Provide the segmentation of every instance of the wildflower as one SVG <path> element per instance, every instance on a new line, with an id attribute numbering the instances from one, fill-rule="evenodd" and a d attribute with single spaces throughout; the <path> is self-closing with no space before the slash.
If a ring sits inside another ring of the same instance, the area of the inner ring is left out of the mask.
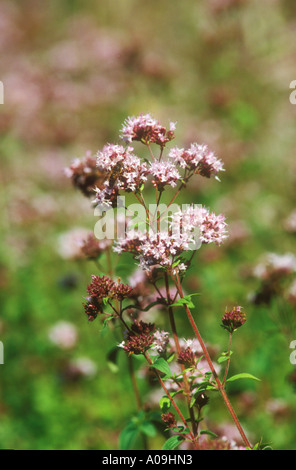
<path id="1" fill-rule="evenodd" d="M 96 193 L 95 202 L 101 205 L 106 205 L 114 208 L 117 207 L 117 203 L 120 190 L 128 192 L 135 192 L 140 189 L 147 179 L 148 170 L 146 163 L 141 162 L 140 158 L 133 154 L 133 148 L 129 146 L 126 150 L 123 146 L 119 145 L 107 144 L 103 149 L 97 153 L 97 166 L 99 170 L 105 174 L 104 184 L 95 189 Z"/>
<path id="2" fill-rule="evenodd" d="M 230 441 L 224 436 L 220 437 L 216 439 L 210 439 L 207 437 L 202 436 L 199 438 L 198 445 L 198 450 L 228 450 L 226 451 L 235 450 L 246 450 L 245 447 L 239 446 L 238 446 L 236 442 L 232 440 Z"/>
<path id="3" fill-rule="evenodd" d="M 180 365 L 181 364 L 185 365 L 186 368 L 194 367 L 196 363 L 196 357 L 190 347 L 188 347 L 183 351 L 181 351 L 178 357 L 177 361 Z"/>
<path id="4" fill-rule="evenodd" d="M 130 297 L 133 289 L 129 286 L 119 282 L 120 283 L 114 283 L 112 287 L 109 292 L 109 298 L 114 299 L 116 299 L 120 301 L 124 300 L 126 298 Z"/>
<path id="5" fill-rule="evenodd" d="M 161 162 L 155 161 L 150 164 L 149 172 L 153 177 L 152 181 L 153 185 L 158 187 L 159 189 L 163 189 L 165 185 L 169 185 L 175 187 L 178 181 L 181 177 L 175 165 L 168 161 Z"/>
<path id="6" fill-rule="evenodd" d="M 126 149 L 120 145 L 108 144 L 104 146 L 102 151 L 98 151 L 96 157 L 96 164 L 98 168 L 108 174 L 119 162 L 123 162 L 125 158 L 127 153 L 128 153 L 132 150 L 131 146 Z"/>
<path id="7" fill-rule="evenodd" d="M 76 359 L 75 359 L 69 363 L 66 372 L 67 377 L 73 380 L 76 380 L 80 378 L 87 378 L 89 379 L 96 375 L 97 371 L 97 367 L 95 363 L 90 359 L 86 357 L 80 357 Z"/>
<path id="8" fill-rule="evenodd" d="M 284 222 L 284 226 L 286 230 L 287 231 L 291 233 L 296 233 L 296 211 L 295 208 Z"/>
<path id="9" fill-rule="evenodd" d="M 120 347 L 122 347 L 129 355 L 133 354 L 138 355 L 144 354 L 153 344 L 154 340 L 153 332 L 155 328 L 154 324 L 142 322 L 135 321 L 131 328 L 127 333 L 127 340 L 121 343 Z"/>
<path id="10" fill-rule="evenodd" d="M 104 206 L 112 208 L 116 208 L 118 203 L 119 193 L 119 187 L 115 186 L 111 188 L 107 186 L 106 186 L 102 188 L 95 188 L 95 193 L 96 193 L 94 202 L 102 207 Z"/>
<path id="11" fill-rule="evenodd" d="M 199 205 L 192 205 L 182 211 L 182 209 L 173 215 L 172 225 L 174 230 L 182 233 L 183 235 L 187 233 L 188 235 L 192 233 L 196 235 L 198 232 L 198 236 L 200 243 L 208 244 L 213 242 L 220 245 L 227 237 L 225 218 L 223 214 L 217 216 L 213 213 L 211 213 L 205 208 Z M 194 238 L 190 241 L 196 241 Z"/>
<path id="12" fill-rule="evenodd" d="M 108 240 L 102 240 L 104 241 L 97 240 L 93 233 L 89 233 L 85 240 L 82 241 L 81 246 L 81 251 L 84 256 L 89 259 L 97 259 L 105 250 L 112 243 Z"/>
<path id="13" fill-rule="evenodd" d="M 290 287 L 288 291 L 288 296 L 289 300 L 292 304 L 296 304 L 296 280 L 294 280 L 294 281 Z"/>
<path id="14" fill-rule="evenodd" d="M 160 125 L 158 121 L 152 118 L 150 114 L 145 115 L 141 114 L 137 117 L 131 117 L 127 118 L 123 125 L 121 132 L 121 137 L 125 142 L 129 143 L 133 141 L 139 141 L 145 144 L 155 143 L 163 147 L 170 141 L 174 138 L 175 124 L 171 122 L 168 130 L 164 127 Z"/>
<path id="15" fill-rule="evenodd" d="M 283 255 L 279 255 L 274 253 L 270 253 L 266 255 L 264 260 L 255 267 L 254 272 L 255 276 L 262 280 L 266 280 L 277 279 L 292 274 L 296 271 L 296 259 L 295 255 L 291 253 L 287 253 Z"/>
<path id="16" fill-rule="evenodd" d="M 232 309 L 232 310 L 228 312 L 226 311 L 222 319 L 222 324 L 231 332 L 235 331 L 236 329 L 240 327 L 244 324 L 246 320 L 246 316 L 242 311 L 242 307 L 238 306 Z"/>
<path id="17" fill-rule="evenodd" d="M 219 172 L 224 170 L 222 161 L 216 157 L 214 153 L 210 150 L 207 145 L 200 145 L 194 142 L 186 151 L 185 149 L 176 147 L 170 150 L 169 156 L 176 164 L 180 165 L 180 167 L 201 175 L 202 176 L 209 178 L 212 176 L 216 177 Z"/>
<path id="18" fill-rule="evenodd" d="M 84 305 L 85 313 L 87 314 L 90 321 L 94 320 L 98 314 L 102 314 L 107 300 L 111 300 L 116 299 L 121 301 L 130 296 L 132 291 L 132 288 L 119 282 L 115 282 L 106 276 L 96 276 L 92 275 L 92 282 L 87 286 L 87 290 L 89 295 L 86 299 L 88 301 Z"/>
<path id="19" fill-rule="evenodd" d="M 92 275 L 92 282 L 87 287 L 88 294 L 94 299 L 100 301 L 109 296 L 109 293 L 113 287 L 114 283 L 109 277 L 105 276 L 98 276 Z"/>
<path id="20" fill-rule="evenodd" d="M 164 353 L 169 342 L 169 333 L 165 331 L 156 330 L 154 334 L 154 344 L 152 348 L 152 349 L 157 351 L 160 354 Z"/>
<path id="21" fill-rule="evenodd" d="M 87 297 L 87 302 L 84 304 L 83 305 L 85 310 L 85 314 L 88 316 L 88 320 L 90 321 L 94 321 L 98 315 L 98 314 L 103 313 L 103 303 L 99 301 L 99 303 L 96 299 L 92 299 L 90 296 L 88 299 Z"/>
<path id="22" fill-rule="evenodd" d="M 74 260 L 83 258 L 84 255 L 81 249 L 84 241 L 89 235 L 89 231 L 84 228 L 80 227 L 74 227 L 73 229 L 67 232 L 60 234 L 57 245 L 57 250 L 59 255 L 64 259 L 70 259 Z"/>
<path id="23" fill-rule="evenodd" d="M 167 270 L 173 273 L 181 273 L 187 270 L 188 266 L 181 258 L 182 254 L 187 251 L 198 248 L 200 243 L 210 243 L 214 242 L 218 244 L 222 243 L 226 237 L 226 225 L 224 216 L 220 213 L 219 217 L 203 208 L 191 206 L 184 211 L 176 212 L 173 216 L 167 231 L 161 231 L 157 233 L 141 233 L 127 232 L 125 239 L 118 240 L 114 248 L 117 253 L 128 252 L 132 253 L 139 262 L 143 270 L 150 271 L 158 266 Z"/>
<path id="24" fill-rule="evenodd" d="M 65 170 L 66 175 L 72 180 L 73 185 L 81 191 L 85 196 L 90 197 L 94 194 L 95 187 L 102 187 L 103 184 L 106 177 L 106 175 L 103 169 L 98 169 L 97 164 L 96 157 L 93 157 L 88 151 L 83 159 L 75 159 L 68 169 L 67 167 Z"/>
<path id="25" fill-rule="evenodd" d="M 49 336 L 50 341 L 62 349 L 69 349 L 73 348 L 76 344 L 77 340 L 77 331 L 75 326 L 69 322 L 61 321 L 54 325 L 49 331 L 48 338 Z"/>
<path id="26" fill-rule="evenodd" d="M 177 422 L 173 413 L 169 412 L 168 413 L 162 414 L 161 413 L 161 418 L 164 423 L 166 426 L 166 428 L 176 428 L 177 426 Z"/>

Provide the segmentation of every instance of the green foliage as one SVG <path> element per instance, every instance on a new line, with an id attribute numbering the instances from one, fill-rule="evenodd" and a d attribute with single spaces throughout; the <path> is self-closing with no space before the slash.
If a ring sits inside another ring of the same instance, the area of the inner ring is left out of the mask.
<path id="1" fill-rule="evenodd" d="M 233 382 L 237 380 L 244 379 L 249 379 L 257 381 L 259 381 L 261 380 L 251 374 L 247 373 L 240 373 L 228 378 L 226 382 L 229 383 L 229 382 Z"/>
<path id="2" fill-rule="evenodd" d="M 170 368 L 167 362 L 164 358 L 160 357 L 158 358 L 157 358 L 151 366 L 152 367 L 156 369 L 165 374 L 165 377 L 166 379 L 171 377 L 172 375 Z"/>
<path id="3" fill-rule="evenodd" d="M 121 432 L 119 440 L 119 446 L 120 450 L 130 450 L 134 449 L 137 441 L 145 436 L 149 438 L 155 437 L 157 431 L 155 425 L 154 421 L 159 420 L 159 416 L 155 413 L 149 413 L 141 412 L 136 416 L 131 419 L 131 420 Z"/>
<path id="4" fill-rule="evenodd" d="M 283 295 L 272 303 L 255 304 L 251 300 L 260 283 L 250 274 L 265 252 L 295 252 L 295 233 L 285 231 L 285 221 L 295 207 L 295 106 L 290 104 L 291 59 L 295 54 L 294 28 L 295 6 L 293 1 L 271 2 L 246 2 L 217 11 L 209 0 L 181 2 L 138 2 L 127 0 L 112 2 L 56 0 L 47 3 L 46 9 L 28 8 L 27 2 L 7 0 L 1 2 L 1 17 L 5 26 L 1 35 L 1 80 L 9 87 L 4 105 L 0 105 L 0 218 L 0 339 L 4 344 L 5 364 L 0 366 L 0 448 L 20 449 L 144 449 L 144 435 L 154 449 L 160 449 L 164 445 L 159 423 L 146 415 L 127 422 L 137 411 L 125 356 L 116 347 L 122 340 L 121 330 L 110 321 L 88 323 L 83 311 L 85 287 L 93 273 L 103 275 L 109 271 L 105 255 L 99 265 L 63 258 L 58 250 L 60 235 L 78 225 L 93 231 L 95 222 L 91 205 L 70 185 L 62 170 L 89 148 L 93 154 L 106 143 L 119 139 L 116 131 L 127 116 L 149 111 L 159 119 L 177 121 L 176 145 L 183 146 L 192 138 L 214 146 L 218 156 L 226 161 L 221 183 L 211 180 L 187 187 L 187 200 L 178 195 L 178 203 L 191 201 L 225 212 L 230 233 L 230 240 L 222 247 L 202 247 L 196 254 L 188 281 L 184 282 L 185 300 L 176 301 L 178 330 L 182 338 L 193 337 L 181 307 L 195 308 L 190 292 L 199 290 L 198 322 L 208 342 L 225 349 L 219 325 L 225 306 L 243 304 L 247 315 L 246 325 L 235 335 L 228 381 L 231 399 L 248 431 L 257 439 L 260 435 L 276 449 L 296 449 L 295 368 L 289 361 L 291 340 L 295 340 L 295 306 L 288 306 Z M 76 327 L 80 339 L 72 349 L 62 349 L 49 340 L 48 331 L 60 320 L 68 321 Z M 224 410 L 209 380 L 197 386 L 191 406 L 200 392 L 207 391 L 214 400 L 208 419 L 229 425 Z M 97 373 L 91 377 L 70 375 L 73 361 L 82 357 L 90 359 L 97 365 Z M 126 281 L 137 266 L 130 255 L 115 256 L 115 275 Z M 134 360 L 141 394 L 148 400 L 151 391 L 143 377 L 141 357 Z M 169 360 L 153 365 L 162 374 L 170 375 Z M 183 438 L 174 435 L 166 444 L 170 450 L 178 447 Z M 156 311 L 156 302 L 149 306 L 164 324 L 165 313 Z M 224 367 L 228 357 L 217 352 L 218 362 Z M 240 374 L 240 370 L 250 370 L 255 375 Z M 162 400 L 161 409 L 165 412 L 168 401 Z M 254 448 L 271 448 L 259 442 Z M 272 407 L 283 400 L 282 409 Z"/>
<path id="5" fill-rule="evenodd" d="M 178 448 L 182 441 L 184 441 L 184 437 L 183 437 L 179 435 L 173 435 L 175 436 L 171 436 L 165 443 L 162 448 L 162 450 L 168 450 L 166 451 L 174 450 Z"/>

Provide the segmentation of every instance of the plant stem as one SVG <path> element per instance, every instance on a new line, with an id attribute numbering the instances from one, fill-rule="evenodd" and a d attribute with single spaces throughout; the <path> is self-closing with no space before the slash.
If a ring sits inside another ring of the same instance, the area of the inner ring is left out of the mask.
<path id="1" fill-rule="evenodd" d="M 135 373 L 133 365 L 133 360 L 131 356 L 128 356 L 128 361 L 129 371 L 133 388 L 136 400 L 138 410 L 140 411 L 142 408 L 142 406 L 140 394 L 138 386 L 136 379 Z"/>
<path id="2" fill-rule="evenodd" d="M 231 344 L 232 338 L 232 332 L 230 332 L 229 336 L 228 353 L 228 358 L 227 362 L 224 376 L 222 384 L 224 388 L 225 384 L 227 377 L 229 369 L 230 361 Z"/>
<path id="3" fill-rule="evenodd" d="M 165 273 L 165 278 L 166 290 L 168 306 L 169 319 L 174 340 L 176 346 L 177 354 L 180 355 L 181 350 L 174 317 L 173 309 L 170 305 L 171 301 L 169 286 L 168 277 L 167 273 Z M 190 395 L 190 389 L 186 373 L 184 364 L 181 364 L 182 371 L 183 375 L 184 386 L 185 390 L 188 409 L 192 425 L 192 431 L 195 437 L 197 434 L 197 426 L 194 414 L 194 410 L 190 405 L 191 400 Z"/>
<path id="4" fill-rule="evenodd" d="M 182 413 L 172 397 L 166 387 L 163 381 L 160 376 L 159 372 L 154 367 L 154 371 L 165 393 L 170 400 L 172 405 L 175 409 L 177 413 L 182 421 L 186 429 L 188 427 L 187 423 Z M 150 366 L 154 365 L 153 364 L 150 357 L 147 351 L 144 355 L 146 359 Z M 190 430 L 189 433 L 191 439 L 193 443 L 197 446 L 195 439 L 195 437 Z"/>
<path id="5" fill-rule="evenodd" d="M 196 324 L 193 318 L 190 310 L 186 304 L 184 306 L 190 323 L 193 329 L 202 349 L 211 371 L 216 382 L 219 390 L 225 403 L 229 411 L 243 440 L 247 447 L 252 448 L 252 447 L 245 434 L 233 408 L 230 402 L 223 386 L 216 372 L 213 364 L 205 344 L 200 334 Z M 173 278 L 181 298 L 185 298 L 184 297 L 178 274 L 176 274 L 176 278 L 177 279 Z"/>

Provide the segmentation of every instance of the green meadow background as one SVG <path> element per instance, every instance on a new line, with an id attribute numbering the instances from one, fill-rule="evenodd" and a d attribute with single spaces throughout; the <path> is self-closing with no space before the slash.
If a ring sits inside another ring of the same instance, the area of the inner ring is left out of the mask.
<path id="1" fill-rule="evenodd" d="M 222 352 L 227 346 L 227 335 L 219 325 L 226 307 L 242 305 L 247 315 L 247 322 L 234 338 L 231 374 L 250 372 L 261 380 L 235 382 L 227 391 L 249 438 L 256 443 L 261 437 L 275 449 L 296 449 L 296 371 L 290 360 L 290 342 L 296 338 L 294 323 L 296 307 L 282 292 L 265 302 L 254 302 L 254 295 L 260 288 L 260 280 L 252 273 L 266 253 L 295 254 L 295 231 L 287 228 L 287 220 L 296 207 L 296 106 L 290 103 L 290 83 L 296 79 L 296 6 L 294 0 L 169 0 L 98 0 L 53 0 L 44 6 L 37 0 L 0 0 L 0 79 L 4 85 L 5 102 L 0 107 L 0 209 L 1 213 L 0 274 L 0 339 L 4 346 L 4 364 L 0 365 L 0 449 L 143 449 L 145 439 L 149 449 L 160 449 L 166 438 L 157 420 L 158 405 L 152 401 L 146 381 L 139 372 L 139 385 L 147 408 L 156 413 L 155 423 L 147 423 L 137 412 L 125 355 L 120 351 L 115 360 L 112 352 L 118 341 L 99 321 L 88 323 L 82 304 L 91 274 L 99 274 L 94 263 L 69 259 L 62 244 L 63 236 L 74 228 L 93 230 L 95 219 L 90 202 L 74 189 L 63 170 L 88 150 L 94 153 L 108 142 L 118 142 L 118 134 L 125 117 L 149 112 L 165 125 L 170 121 L 177 122 L 175 145 L 184 146 L 197 142 L 208 144 L 226 164 L 220 182 L 196 177 L 178 202 L 199 203 L 226 216 L 230 234 L 229 240 L 221 247 L 203 246 L 197 255 L 186 284 L 186 292 L 198 292 L 194 314 L 206 341 Z M 210 428 L 232 437 L 234 433 L 230 416 L 219 399 L 214 397 L 204 413 Z M 78 337 L 72 348 L 64 349 L 51 341 L 49 333 L 61 321 L 71 323 Z M 181 310 L 176 313 L 180 336 L 188 338 L 193 334 Z M 130 442 L 122 431 L 139 424 L 140 433 L 134 433 Z M 77 361 L 83 361 L 84 369 L 77 373 Z M 134 367 L 140 370 L 141 364 L 135 361 Z"/>

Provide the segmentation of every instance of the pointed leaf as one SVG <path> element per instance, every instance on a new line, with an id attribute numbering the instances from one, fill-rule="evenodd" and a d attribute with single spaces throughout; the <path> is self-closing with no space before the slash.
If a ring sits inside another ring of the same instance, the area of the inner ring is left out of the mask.
<path id="1" fill-rule="evenodd" d="M 236 375 L 235 375 L 229 378 L 226 382 L 232 382 L 241 379 L 250 379 L 258 381 L 261 381 L 258 378 L 248 373 L 241 373 Z"/>
<path id="2" fill-rule="evenodd" d="M 171 437 L 165 442 L 165 443 L 162 448 L 162 450 L 173 450 L 177 448 L 183 440 L 184 440 L 182 436 L 176 435 Z"/>
<path id="3" fill-rule="evenodd" d="M 151 366 L 164 373 L 165 375 L 166 373 L 167 378 L 172 376 L 172 374 L 169 366 L 165 359 L 160 357 L 161 358 L 156 359 L 155 361 Z"/>

